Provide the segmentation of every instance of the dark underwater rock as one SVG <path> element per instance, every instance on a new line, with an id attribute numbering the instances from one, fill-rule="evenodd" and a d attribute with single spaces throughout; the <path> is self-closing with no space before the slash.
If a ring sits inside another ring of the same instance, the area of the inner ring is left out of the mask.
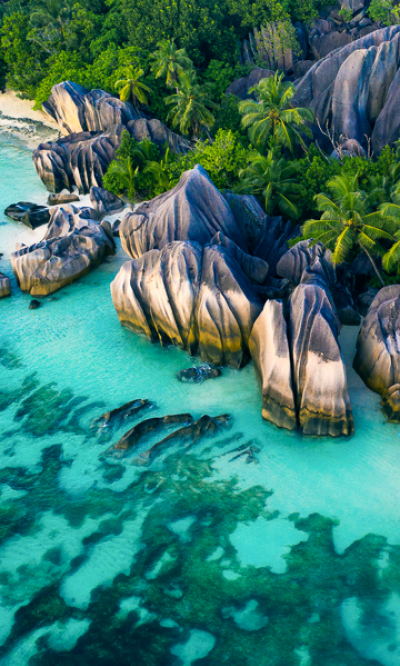
<path id="1" fill-rule="evenodd" d="M 29 309 L 33 309 L 31 310 L 37 309 L 41 306 L 41 302 L 35 299 L 34 299 L 30 301 Z"/>
<path id="2" fill-rule="evenodd" d="M 200 383 L 206 380 L 213 378 L 219 377 L 222 373 L 220 369 L 204 365 L 202 366 L 196 366 L 182 370 L 177 373 L 177 378 L 180 382 L 187 383 Z"/>
<path id="3" fill-rule="evenodd" d="M 185 448 L 197 442 L 205 436 L 215 435 L 222 427 L 226 427 L 230 425 L 230 416 L 226 414 L 215 417 L 206 415 L 201 416 L 198 420 L 191 422 L 187 425 L 175 431 L 160 441 L 155 444 L 147 450 L 140 453 L 138 457 L 132 461 L 134 464 L 141 465 L 149 464 L 156 456 L 160 454 L 165 447 L 178 440 L 180 444 L 184 444 Z"/>
<path id="4" fill-rule="evenodd" d="M 357 350 L 353 365 L 354 368 L 368 387 L 382 396 L 383 400 L 382 404 L 385 412 L 392 420 L 400 420 L 400 401 L 399 397 L 400 371 L 400 342 L 399 338 L 400 322 L 400 285 L 391 285 L 380 290 L 372 302 L 362 325 L 357 341 Z"/>
<path id="5" fill-rule="evenodd" d="M 108 424 L 113 421 L 117 419 L 120 421 L 125 420 L 133 416 L 136 416 L 139 412 L 145 408 L 152 406 L 148 400 L 144 399 L 135 399 L 119 407 L 109 411 L 101 415 L 96 421 L 99 422 L 103 421 L 104 424 Z"/>
<path id="6" fill-rule="evenodd" d="M 265 305 L 262 312 L 255 322 L 251 334 L 249 348 L 260 384 L 262 397 L 262 417 L 278 426 L 292 430 L 297 428 L 296 404 L 293 390 L 290 351 L 283 303 L 278 300 L 268 300 Z"/>
<path id="7" fill-rule="evenodd" d="M 90 219 L 91 209 L 77 209 L 72 206 L 53 209 L 47 231 L 42 241 L 31 246 L 24 246 L 11 254 L 11 261 L 14 273 L 22 291 L 26 291 L 35 296 L 45 296 L 78 279 L 100 264 L 108 255 L 115 253 L 115 247 L 110 226 L 105 222 L 99 223 Z"/>
<path id="8" fill-rule="evenodd" d="M 6 297 L 11 295 L 11 290 L 10 281 L 8 277 L 0 271 L 0 298 Z"/>
<path id="9" fill-rule="evenodd" d="M 134 259 L 153 249 L 161 249 L 172 241 L 194 241 L 203 246 L 210 242 L 214 235 L 220 231 L 242 249 L 247 252 L 247 245 L 226 200 L 210 180 L 207 173 L 202 167 L 197 165 L 194 169 L 184 172 L 178 184 L 171 190 L 162 194 L 148 202 L 144 202 L 134 211 L 126 214 L 120 225 L 120 236 L 124 250 Z"/>
<path id="10" fill-rule="evenodd" d="M 8 206 L 5 210 L 5 214 L 12 219 L 23 223 L 33 229 L 49 222 L 50 216 L 50 212 L 48 207 L 28 202 L 21 202 Z"/>
<path id="11" fill-rule="evenodd" d="M 342 358 L 338 339 L 339 331 L 339 320 L 326 284 L 319 276 L 308 275 L 308 280 L 297 287 L 290 298 L 289 333 L 292 355 L 292 371 L 300 425 L 305 435 L 328 436 L 347 436 L 352 434 L 354 430 L 352 413 L 347 385 L 346 371 Z"/>
<path id="12" fill-rule="evenodd" d="M 154 417 L 140 422 L 123 435 L 120 440 L 108 449 L 107 454 L 115 455 L 120 457 L 133 447 L 137 445 L 144 437 L 164 427 L 182 424 L 190 424 L 193 420 L 190 414 L 182 414 L 170 415 L 163 417 Z"/>

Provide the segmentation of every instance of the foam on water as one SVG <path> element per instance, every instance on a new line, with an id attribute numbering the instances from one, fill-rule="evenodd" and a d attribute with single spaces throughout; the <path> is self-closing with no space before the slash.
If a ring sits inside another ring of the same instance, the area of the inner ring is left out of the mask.
<path id="1" fill-rule="evenodd" d="M 367 390 L 351 368 L 357 329 L 344 329 L 341 335 L 357 434 L 349 440 L 312 440 L 274 428 L 261 420 L 261 400 L 252 364 L 238 372 L 225 368 L 220 378 L 197 385 L 177 382 L 176 373 L 194 362 L 181 350 L 160 348 L 122 328 L 111 303 L 109 284 L 127 257 L 119 247 L 118 254 L 89 275 L 44 300 L 40 310 L 28 310 L 30 296 L 20 292 L 12 278 L 12 297 L 0 300 L 0 472 L 1 504 L 12 526 L 0 544 L 0 635 L 6 651 L 0 666 L 25 666 L 34 654 L 47 666 L 52 652 L 74 650 L 82 644 L 98 645 L 97 625 L 108 631 L 135 610 L 146 627 L 159 627 L 146 644 L 144 655 L 156 638 L 162 642 L 166 663 L 188 666 L 198 658 L 212 659 L 221 645 L 231 645 L 245 634 L 240 650 L 269 650 L 280 641 L 261 641 L 279 620 L 283 634 L 290 618 L 280 615 L 282 605 L 274 589 L 276 606 L 270 615 L 268 594 L 246 589 L 258 575 L 260 586 L 270 580 L 286 581 L 303 563 L 289 558 L 304 549 L 318 559 L 317 538 L 322 539 L 323 527 L 319 526 L 310 538 L 308 528 L 294 523 L 315 514 L 333 522 L 332 568 L 365 538 L 366 570 L 381 580 L 387 596 L 377 604 L 382 614 L 393 612 L 392 571 L 398 556 L 384 548 L 400 545 L 399 427 L 384 421 L 377 396 Z M 138 451 L 116 461 L 102 455 L 132 424 L 115 425 L 99 439 L 90 422 L 102 413 L 135 398 L 147 398 L 155 404 L 151 416 L 188 412 L 195 418 L 205 413 L 233 415 L 233 429 L 192 449 L 181 450 L 178 443 L 163 452 L 148 469 L 130 464 Z M 0 208 L 22 199 L 43 203 L 47 197 L 34 172 L 28 151 L 15 143 L 0 143 Z M 361 602 L 348 591 L 342 607 L 343 630 L 360 659 L 375 659 L 384 666 L 397 666 L 400 662 L 371 635 L 362 652 Z M 57 603 L 67 606 L 60 619 L 50 602 L 44 606 L 52 621 L 42 624 L 15 622 L 21 611 L 51 586 L 57 586 Z M 0 269 L 12 277 L 9 255 L 24 225 L 9 221 L 0 226 L 0 251 L 5 252 Z M 310 631 L 324 621 L 323 591 L 298 620 Z M 313 647 L 305 643 L 305 628 L 294 640 L 291 654 L 301 666 L 321 666 L 310 659 Z M 108 593 L 113 604 L 110 621 L 92 619 L 97 596 Z M 247 464 L 244 456 L 233 460 L 235 448 L 245 442 L 257 444 L 259 464 Z M 211 494 L 219 488 L 225 523 L 213 531 L 210 526 L 221 505 Z M 332 582 L 338 585 L 348 574 L 332 569 Z M 305 600 L 296 604 L 297 582 L 291 590 L 294 612 Z M 202 591 L 193 599 L 186 577 Z M 250 490 L 252 499 L 238 504 L 234 499 Z M 370 545 L 368 534 L 377 535 L 379 554 Z M 203 494 L 209 498 L 209 506 L 196 512 Z M 97 662 L 97 653 L 91 653 L 82 664 Z M 136 568 L 141 571 L 141 586 L 133 582 Z M 149 535 L 155 538 L 150 548 L 142 547 Z M 314 572 L 315 558 L 303 561 Z M 283 654 L 289 641 L 286 634 L 280 649 Z M 180 497 L 168 513 L 172 495 Z M 171 459 L 175 463 L 172 477 L 168 471 Z M 264 497 L 258 504 L 254 498 L 262 492 Z M 347 586 L 358 578 L 354 571 Z M 230 609 L 222 620 L 222 608 Z"/>

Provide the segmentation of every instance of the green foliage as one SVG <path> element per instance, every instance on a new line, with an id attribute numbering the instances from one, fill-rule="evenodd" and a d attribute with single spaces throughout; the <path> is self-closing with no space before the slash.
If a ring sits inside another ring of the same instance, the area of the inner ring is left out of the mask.
<path id="1" fill-rule="evenodd" d="M 150 91 L 150 88 L 141 80 L 144 74 L 144 70 L 137 65 L 136 67 L 130 66 L 123 70 L 123 74 L 125 78 L 117 80 L 115 83 L 115 87 L 120 93 L 120 97 L 121 101 L 126 102 L 131 101 L 135 107 L 139 108 L 140 104 L 147 104 L 147 95 Z"/>
<path id="2" fill-rule="evenodd" d="M 383 287 L 385 285 L 373 259 L 374 255 L 385 255 L 385 243 L 392 244 L 398 237 L 400 246 L 400 207 L 392 204 L 384 204 L 379 213 L 375 209 L 376 202 L 379 196 L 375 190 L 365 191 L 359 188 L 359 178 L 357 173 L 351 176 L 343 174 L 335 176 L 327 183 L 331 198 L 322 193 L 316 196 L 316 206 L 321 215 L 321 219 L 309 219 L 302 228 L 304 238 L 311 238 L 315 242 L 320 241 L 333 252 L 332 258 L 334 263 L 341 263 L 347 259 L 354 248 L 365 251 Z M 390 259 L 387 259 L 385 269 L 391 269 Z M 394 235 L 399 231 L 399 236 Z"/>
<path id="3" fill-rule="evenodd" d="M 291 107 L 291 101 L 295 93 L 295 88 L 293 84 L 283 80 L 283 73 L 276 72 L 274 76 L 267 79 L 263 79 L 249 92 L 254 92 L 258 101 L 246 100 L 239 104 L 239 111 L 243 116 L 242 123 L 244 128 L 248 129 L 250 140 L 254 147 L 263 151 L 268 145 L 273 148 L 284 146 L 293 154 L 297 144 L 305 145 L 301 134 L 312 135 L 306 123 L 313 121 L 313 113 L 308 109 Z"/>
<path id="4" fill-rule="evenodd" d="M 178 83 L 179 75 L 189 70 L 193 67 L 193 63 L 187 55 L 185 49 L 178 49 L 173 40 L 163 40 L 158 46 L 158 50 L 152 54 L 153 64 L 152 69 L 156 79 L 161 77 L 165 78 L 165 82 L 168 87 L 178 87 Z"/>
<path id="5" fill-rule="evenodd" d="M 375 22 L 382 22 L 384 26 L 389 26 L 399 22 L 400 13 L 400 9 L 397 4 L 395 4 L 393 0 L 371 0 L 371 2 L 368 11 L 369 17 Z"/>
<path id="6" fill-rule="evenodd" d="M 207 132 L 212 126 L 215 120 L 213 115 L 210 110 L 218 108 L 216 104 L 210 99 L 209 84 L 199 84 L 195 70 L 192 69 L 187 71 L 183 71 L 179 73 L 177 90 L 176 94 L 168 96 L 165 100 L 166 104 L 172 107 L 168 115 L 172 122 L 174 128 L 179 127 L 180 132 L 186 136 L 190 135 L 194 138 L 200 138 L 203 131 Z"/>
<path id="7" fill-rule="evenodd" d="M 264 199 L 265 210 L 269 214 L 279 213 L 293 220 L 297 220 L 299 216 L 299 209 L 295 202 L 296 198 L 296 182 L 297 168 L 295 163 L 291 163 L 278 156 L 272 150 L 265 156 L 255 153 L 251 155 L 248 166 L 240 172 L 241 182 L 237 189 L 238 192 L 252 193 Z"/>
<path id="8" fill-rule="evenodd" d="M 342 7 L 339 12 L 339 16 L 346 22 L 350 22 L 351 21 L 353 16 L 353 12 L 349 9 L 345 7 Z"/>
<path id="9" fill-rule="evenodd" d="M 124 130 L 121 139 L 121 145 L 117 152 L 117 159 L 111 163 L 104 177 L 103 182 L 105 188 L 117 195 L 126 193 L 130 201 L 139 196 L 140 193 L 152 186 L 152 176 L 148 177 L 146 170 L 147 166 L 154 161 L 159 161 L 160 157 L 160 152 L 157 146 L 148 139 L 143 139 L 140 143 L 132 138 L 127 130 Z"/>

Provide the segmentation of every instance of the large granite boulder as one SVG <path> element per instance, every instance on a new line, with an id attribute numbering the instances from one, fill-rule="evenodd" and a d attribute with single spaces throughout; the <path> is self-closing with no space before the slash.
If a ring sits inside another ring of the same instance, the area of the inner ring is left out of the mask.
<path id="1" fill-rule="evenodd" d="M 114 213 L 122 209 L 125 204 L 120 198 L 111 192 L 100 187 L 92 186 L 90 189 L 90 201 L 93 208 L 96 212 L 98 217 L 100 218 L 107 214 Z"/>
<path id="2" fill-rule="evenodd" d="M 33 229 L 49 222 L 50 218 L 50 212 L 48 207 L 28 202 L 17 202 L 19 203 L 9 205 L 5 210 L 5 214 L 12 219 L 20 222 Z"/>
<path id="3" fill-rule="evenodd" d="M 262 310 L 262 304 L 255 291 L 249 278 L 243 271 L 237 260 L 228 249 L 222 245 L 211 245 L 204 248 L 200 287 L 195 314 L 195 318 L 199 343 L 199 349 L 202 360 L 215 365 L 229 365 L 236 368 L 242 367 L 249 359 L 248 345 L 253 324 Z"/>
<path id="4" fill-rule="evenodd" d="M 292 430 L 297 429 L 296 399 L 293 391 L 290 349 L 287 333 L 287 326 L 284 314 L 284 307 L 281 300 L 268 300 L 265 305 L 262 312 L 255 322 L 251 333 L 249 345 L 251 355 L 260 384 L 262 397 L 262 417 L 275 425 Z"/>
<path id="5" fill-rule="evenodd" d="M 160 249 L 174 240 L 187 240 L 197 242 L 202 246 L 210 242 L 215 234 L 220 231 L 245 251 L 249 248 L 226 200 L 212 182 L 201 165 L 194 168 L 183 173 L 178 184 L 171 190 L 141 205 L 134 211 L 126 214 L 120 225 L 120 236 L 124 250 L 133 258 L 137 258 L 151 249 Z"/>
<path id="6" fill-rule="evenodd" d="M 190 144 L 188 140 L 173 132 L 159 120 L 154 118 L 152 119 L 141 118 L 136 120 L 132 120 L 127 123 L 127 128 L 132 138 L 138 141 L 142 141 L 144 139 L 148 139 L 161 148 L 167 143 L 171 150 L 177 154 L 186 154 L 190 148 Z"/>
<path id="7" fill-rule="evenodd" d="M 193 353 L 197 352 L 197 341 L 194 332 L 194 310 L 198 295 L 201 272 L 202 256 L 202 247 L 198 244 L 185 241 L 168 243 L 162 250 L 155 249 L 145 253 L 140 258 L 124 263 L 111 285 L 111 292 L 113 303 L 121 323 L 135 332 L 143 334 L 151 341 L 158 341 L 162 346 L 176 345 Z"/>
<path id="8" fill-rule="evenodd" d="M 300 81 L 296 82 L 297 92 L 293 101 L 294 105 L 310 107 L 314 112 L 317 120 L 323 128 L 327 125 L 331 127 L 335 140 L 340 141 L 352 138 L 365 147 L 380 114 L 388 102 L 389 108 L 383 115 L 381 124 L 386 124 L 385 136 L 389 137 L 391 143 L 398 138 L 396 119 L 390 120 L 389 109 L 393 107 L 394 89 L 389 100 L 388 94 L 389 88 L 394 79 L 400 63 L 400 24 L 372 32 L 340 48 L 336 49 L 314 64 Z M 376 138 L 376 145 L 380 145 L 380 139 Z M 391 121 L 395 128 L 392 132 Z"/>
<path id="9" fill-rule="evenodd" d="M 265 69 L 258 67 L 254 67 L 248 75 L 240 78 L 231 83 L 226 91 L 226 95 L 234 95 L 243 100 L 253 96 L 250 90 L 259 83 L 262 79 L 271 77 L 275 73 L 270 69 Z"/>
<path id="10" fill-rule="evenodd" d="M 380 290 L 372 302 L 365 318 L 358 337 L 356 354 L 353 365 L 355 369 L 368 387 L 381 395 L 383 399 L 382 404 L 384 411 L 390 419 L 400 421 L 400 342 L 399 338 L 400 324 L 400 285 L 391 285 Z"/>
<path id="11" fill-rule="evenodd" d="M 359 325 L 361 320 L 354 292 L 354 277 L 351 271 L 345 266 L 334 267 L 331 258 L 331 252 L 325 249 L 321 243 L 313 244 L 311 240 L 302 240 L 295 245 L 282 256 L 277 265 L 276 270 L 279 276 L 288 280 L 294 285 L 298 285 L 301 281 L 305 270 L 309 269 L 314 273 L 319 275 L 327 284 L 334 300 L 340 321 L 343 325 Z"/>
<path id="12" fill-rule="evenodd" d="M 10 281 L 8 277 L 0 271 L 0 298 L 2 298 L 11 295 L 11 290 Z"/>
<path id="13" fill-rule="evenodd" d="M 396 73 L 391 82 L 387 94 L 386 101 L 376 120 L 372 134 L 371 141 L 372 150 L 378 155 L 386 145 L 393 146 L 400 136 L 400 116 L 399 112 L 400 104 L 400 68 Z"/>
<path id="14" fill-rule="evenodd" d="M 126 125 L 131 120 L 140 118 L 138 111 L 129 103 L 123 102 L 119 99 L 102 90 L 89 90 L 70 81 L 65 81 L 53 86 L 50 98 L 42 105 L 46 113 L 59 124 L 62 131 L 66 134 L 77 133 L 89 131 L 102 132 L 120 124 Z"/>
<path id="15" fill-rule="evenodd" d="M 342 358 L 338 339 L 339 331 L 339 320 L 329 294 L 329 290 L 324 280 L 307 269 L 302 281 L 295 290 L 290 298 L 289 333 L 292 355 L 292 371 L 296 397 L 299 422 L 304 434 L 322 436 L 348 436 L 354 432 L 352 413 L 347 385 L 346 371 Z"/>
<path id="16" fill-rule="evenodd" d="M 248 342 L 253 322 L 261 311 L 262 305 L 250 280 L 262 280 L 269 268 L 259 259 L 248 257 L 228 239 L 218 236 L 203 249 L 199 243 L 187 241 L 174 241 L 165 245 L 161 250 L 155 249 L 146 252 L 139 258 L 125 263 L 111 285 L 112 299 L 122 325 L 145 335 L 150 340 L 160 342 L 163 346 L 173 344 L 194 354 L 199 351 L 203 361 L 217 366 L 226 364 L 239 368 L 248 360 Z"/>
<path id="17" fill-rule="evenodd" d="M 11 261 L 14 273 L 22 290 L 28 292 L 33 296 L 45 296 L 78 279 L 100 264 L 106 256 L 115 252 L 115 247 L 110 226 L 107 222 L 99 223 L 91 218 L 92 209 L 78 209 L 72 206 L 53 209 L 47 231 L 42 241 L 31 246 L 23 246 L 11 254 Z"/>
<path id="18" fill-rule="evenodd" d="M 54 142 L 41 143 L 33 153 L 34 166 L 45 187 L 52 192 L 59 192 L 65 188 L 70 191 L 76 185 L 81 193 L 88 193 L 92 186 L 102 186 L 104 176 L 112 160 L 116 158 L 116 152 L 120 145 L 122 132 L 124 128 L 122 125 L 116 125 L 105 131 L 100 133 L 83 132 L 73 133 Z"/>

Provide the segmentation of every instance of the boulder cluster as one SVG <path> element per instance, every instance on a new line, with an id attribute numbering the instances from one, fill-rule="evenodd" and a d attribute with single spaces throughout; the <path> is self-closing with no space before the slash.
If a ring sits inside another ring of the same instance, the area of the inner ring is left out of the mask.
<path id="1" fill-rule="evenodd" d="M 307 435 L 349 435 L 354 431 L 345 371 L 338 340 L 340 321 L 331 287 L 343 294 L 346 288 L 338 288 L 336 273 L 328 253 L 319 246 L 310 247 L 308 240 L 288 249 L 289 230 L 280 218 L 268 218 L 253 197 L 219 193 L 202 168 L 198 166 L 184 174 L 175 188 L 126 214 L 120 226 L 121 243 L 132 259 L 124 264 L 111 285 L 112 298 L 121 324 L 164 345 L 176 345 L 193 355 L 198 353 L 204 362 L 213 366 L 229 365 L 238 369 L 252 357 L 261 382 L 264 418 L 279 426 L 294 429 L 299 425 Z M 359 316 L 353 301 L 346 305 L 342 297 L 343 316 L 347 317 L 352 306 L 358 324 Z"/>
<path id="2" fill-rule="evenodd" d="M 189 146 L 187 141 L 171 131 L 159 120 L 146 117 L 129 103 L 124 102 L 102 90 L 88 90 L 68 80 L 54 86 L 48 101 L 44 103 L 43 107 L 47 114 L 58 123 L 65 136 L 55 141 L 40 144 L 33 154 L 34 164 L 40 178 L 50 192 L 59 192 L 65 188 L 70 192 L 76 186 L 81 193 L 87 193 L 92 186 L 102 187 L 103 178 L 120 145 L 123 129 L 128 130 L 131 136 L 139 141 L 146 138 L 161 146 L 168 143 L 172 150 L 178 153 L 187 151 Z"/>
<path id="3" fill-rule="evenodd" d="M 46 233 L 41 241 L 31 246 L 22 245 L 11 254 L 11 261 L 13 270 L 22 291 L 27 291 L 33 296 L 45 296 L 78 279 L 100 264 L 108 255 L 115 253 L 115 245 L 110 225 L 107 221 L 100 222 L 92 217 L 95 212 L 92 208 L 75 208 L 72 204 L 52 210 Z"/>

